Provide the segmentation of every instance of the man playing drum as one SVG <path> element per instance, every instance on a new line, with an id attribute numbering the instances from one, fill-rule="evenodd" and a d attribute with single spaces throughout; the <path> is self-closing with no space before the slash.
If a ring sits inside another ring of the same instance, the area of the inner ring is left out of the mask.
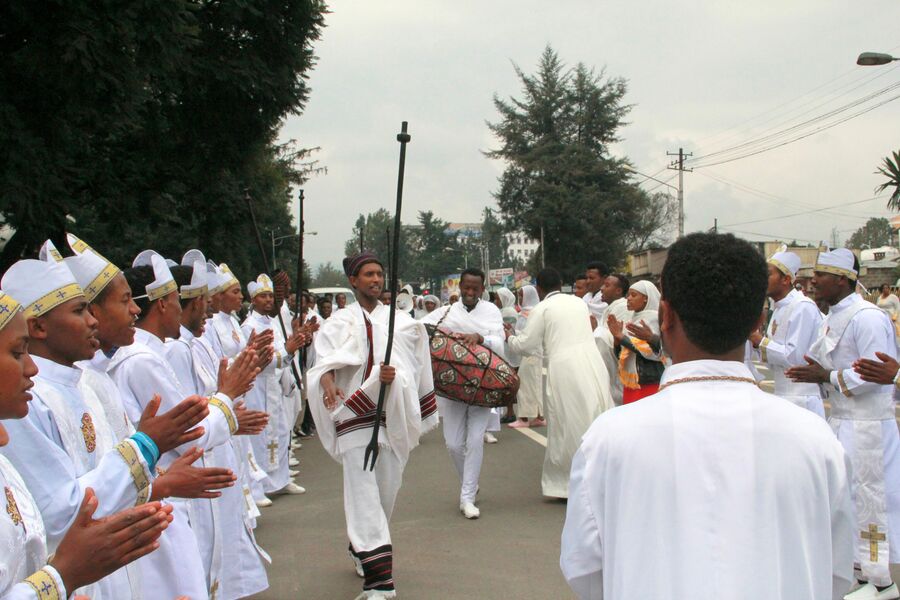
<path id="1" fill-rule="evenodd" d="M 475 503 L 483 457 L 484 436 L 491 416 L 491 408 L 466 404 L 457 400 L 438 395 L 437 400 L 442 417 L 445 442 L 461 481 L 460 510 L 467 519 L 476 519 L 481 515 Z M 468 268 L 461 275 L 459 287 L 461 301 L 436 310 L 428 314 L 421 322 L 438 325 L 441 330 L 455 334 L 458 339 L 468 345 L 481 344 L 503 357 L 505 339 L 502 317 L 499 309 L 492 303 L 481 299 L 485 288 L 485 275 L 480 269 Z"/>

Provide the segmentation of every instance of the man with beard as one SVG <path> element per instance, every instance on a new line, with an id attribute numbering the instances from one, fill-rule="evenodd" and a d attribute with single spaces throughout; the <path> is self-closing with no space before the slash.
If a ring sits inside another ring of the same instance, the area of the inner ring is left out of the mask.
<path id="1" fill-rule="evenodd" d="M 439 411 L 442 417 L 445 442 L 461 483 L 459 509 L 467 519 L 477 519 L 481 514 L 475 503 L 483 457 L 483 444 L 492 413 L 490 408 L 470 405 L 457 400 L 438 396 Z M 482 299 L 485 282 L 484 272 L 475 268 L 469 268 L 461 273 L 459 288 L 461 301 L 436 310 L 425 317 L 421 322 L 436 325 L 443 330 L 453 334 L 464 343 L 470 345 L 482 344 L 501 357 L 505 356 L 505 337 L 501 312 L 493 303 Z"/>
<path id="2" fill-rule="evenodd" d="M 419 442 L 420 435 L 437 425 L 428 337 L 423 326 L 398 310 L 395 315 L 391 364 L 383 364 L 387 344 L 390 309 L 379 301 L 384 283 L 383 265 L 371 252 L 345 258 L 343 265 L 357 302 L 324 321 L 315 341 L 318 362 L 308 373 L 310 406 L 323 447 L 343 467 L 344 503 L 350 554 L 359 576 L 364 578 L 363 592 L 356 600 L 391 598 L 396 596 L 392 567 L 393 562 L 389 523 L 409 453 Z M 379 452 L 374 470 L 363 469 L 366 447 L 372 438 L 374 427 L 378 427 Z M 376 404 L 381 386 L 385 386 L 383 422 L 376 424 Z"/>

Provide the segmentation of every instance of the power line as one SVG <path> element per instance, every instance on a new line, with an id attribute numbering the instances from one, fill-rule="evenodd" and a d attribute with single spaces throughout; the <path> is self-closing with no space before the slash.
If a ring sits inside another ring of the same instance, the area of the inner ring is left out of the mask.
<path id="1" fill-rule="evenodd" d="M 896 82 L 864 97 L 858 99 L 818 116 L 770 134 L 753 139 L 731 147 L 696 157 L 690 161 L 696 164 L 712 157 L 730 154 L 774 141 L 779 138 L 791 135 L 802 129 L 824 121 L 841 113 L 866 103 L 879 96 L 900 88 L 900 82 Z M 815 133 L 834 126 L 861 114 L 878 107 L 899 97 L 893 96 L 887 100 L 837 121 L 812 132 Z M 795 141 L 809 136 L 805 135 L 789 141 Z M 711 166 L 711 162 L 705 166 Z"/>
<path id="2" fill-rule="evenodd" d="M 718 225 L 718 228 L 728 230 L 732 233 L 738 233 L 746 235 L 752 235 L 774 239 L 781 239 L 781 240 L 789 238 L 792 240 L 819 243 L 822 241 L 820 240 L 811 239 L 792 236 L 788 236 L 766 233 L 745 231 L 737 230 L 727 226 Z"/>
<path id="3" fill-rule="evenodd" d="M 886 198 L 888 195 L 880 195 L 861 200 L 815 209 L 808 210 L 796 213 L 741 222 L 722 226 L 723 227 L 730 227 L 756 223 L 774 220 L 784 219 L 802 215 L 826 211 L 830 209 L 837 208 L 843 206 L 849 206 Z"/>
<path id="4" fill-rule="evenodd" d="M 773 145 L 730 158 L 726 158 L 718 161 L 699 165 L 694 165 L 694 168 L 703 168 L 717 165 L 724 164 L 773 150 L 806 138 L 841 124 L 852 119 L 872 111 L 884 105 L 900 98 L 900 93 L 874 105 L 838 120 L 827 125 L 824 125 L 812 131 Z"/>
<path id="5" fill-rule="evenodd" d="M 773 203 L 793 205 L 799 208 L 814 209 L 821 209 L 821 207 L 813 204 L 795 200 L 788 199 L 782 196 L 775 195 L 729 179 L 719 174 L 715 174 L 707 170 L 705 171 L 698 171 L 699 174 L 751 195 L 755 196 Z M 835 216 L 865 220 L 870 218 L 866 216 L 833 211 L 828 211 L 827 214 Z"/>
<path id="6" fill-rule="evenodd" d="M 758 133 L 763 134 L 796 119 L 811 113 L 818 108 L 825 106 L 852 92 L 864 87 L 876 80 L 887 75 L 900 66 L 900 65 L 878 70 L 874 73 L 865 73 L 861 76 L 851 81 L 845 86 L 841 86 L 826 95 L 827 99 L 816 104 L 804 111 L 782 120 L 777 124 L 763 130 Z M 775 111 L 813 93 L 848 74 L 858 72 L 858 67 L 848 71 L 827 83 L 813 89 L 797 98 L 747 120 L 741 124 L 748 123 L 759 117 Z M 781 114 L 777 114 L 759 123 L 757 127 L 768 124 L 794 112 L 799 109 L 818 101 L 821 97 L 815 97 Z M 738 135 L 733 135 L 723 138 L 722 142 L 733 139 Z M 751 129 L 747 127 L 740 130 L 742 132 Z M 858 81 L 863 81 L 859 85 L 855 85 Z M 702 141 L 711 138 L 703 138 Z"/>

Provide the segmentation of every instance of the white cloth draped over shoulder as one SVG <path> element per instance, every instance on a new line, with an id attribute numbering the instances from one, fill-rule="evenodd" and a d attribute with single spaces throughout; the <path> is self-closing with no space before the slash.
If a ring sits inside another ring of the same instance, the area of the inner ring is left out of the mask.
<path id="1" fill-rule="evenodd" d="M 681 600 L 686 598 L 793 600 L 840 600 L 852 584 L 855 527 L 845 453 L 824 421 L 807 411 L 760 390 L 742 363 L 704 360 L 674 364 L 664 371 L 660 393 L 604 413 L 592 424 L 574 460 L 560 562 L 563 574 L 579 598 L 613 600 Z M 678 382 L 693 377 L 726 377 L 734 380 Z"/>
<path id="2" fill-rule="evenodd" d="M 609 377 L 605 371 L 591 333 L 588 308 L 579 298 L 553 292 L 531 310 L 524 330 L 508 340 L 511 350 L 524 355 L 542 355 L 546 369 L 546 395 L 544 399 L 547 420 L 548 436 L 542 475 L 542 491 L 545 496 L 568 498 L 568 481 L 572 458 L 581 441 L 581 437 L 596 417 L 613 406 L 609 391 Z"/>
<path id="3" fill-rule="evenodd" d="M 43 523 L 38 507 L 17 471 L 5 457 L 0 456 L 0 484 L 4 492 L 0 505 L 0 573 L 0 600 L 41 600 L 45 598 L 65 598 L 69 596 L 57 571 L 47 564 L 47 548 Z"/>
<path id="4" fill-rule="evenodd" d="M 318 435 L 326 451 L 339 463 L 343 453 L 352 448 L 363 447 L 369 444 L 379 390 L 380 364 L 383 360 L 388 335 L 389 307 L 379 304 L 370 313 L 363 310 L 359 303 L 354 303 L 323 322 L 315 340 L 317 363 L 307 374 L 309 407 L 314 418 Z M 389 447 L 404 465 L 411 450 L 418 445 L 420 436 L 437 425 L 438 419 L 434 395 L 428 337 L 423 325 L 398 310 L 396 315 L 391 364 L 396 370 L 395 380 L 386 390 L 384 409 L 386 425 L 379 428 L 379 443 Z M 324 406 L 321 376 L 334 371 L 336 386 L 344 392 L 345 397 L 332 412 Z M 367 321 L 371 330 L 367 334 Z"/>
<path id="5" fill-rule="evenodd" d="M 611 315 L 623 323 L 630 321 L 631 313 L 627 308 L 627 302 L 625 298 L 619 298 L 608 304 L 600 314 L 593 334 L 603 362 L 606 367 L 609 378 L 612 399 L 615 404 L 621 404 L 623 396 L 623 387 L 618 375 L 618 361 L 615 351 L 615 342 L 608 328 L 608 319 Z M 589 307 L 594 306 L 589 302 Z"/>
<path id="6" fill-rule="evenodd" d="M 822 315 L 815 303 L 797 290 L 792 290 L 783 298 L 775 302 L 773 312 L 766 333 L 758 348 L 761 360 L 769 366 L 774 380 L 774 394 L 825 417 L 819 386 L 813 383 L 796 383 L 785 376 L 784 372 L 788 368 L 807 364 L 804 358 L 817 338 L 822 321 Z"/>

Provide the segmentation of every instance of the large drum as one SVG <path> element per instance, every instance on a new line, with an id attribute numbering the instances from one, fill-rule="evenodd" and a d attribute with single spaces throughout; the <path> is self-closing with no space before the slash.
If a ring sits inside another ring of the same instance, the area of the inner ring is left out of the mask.
<path id="1" fill-rule="evenodd" d="M 434 325 L 426 325 L 430 339 L 430 347 L 435 391 L 440 395 L 467 404 L 492 408 L 506 406 L 514 399 L 519 387 L 519 379 L 514 369 L 501 357 L 483 345 L 468 346 Z"/>

